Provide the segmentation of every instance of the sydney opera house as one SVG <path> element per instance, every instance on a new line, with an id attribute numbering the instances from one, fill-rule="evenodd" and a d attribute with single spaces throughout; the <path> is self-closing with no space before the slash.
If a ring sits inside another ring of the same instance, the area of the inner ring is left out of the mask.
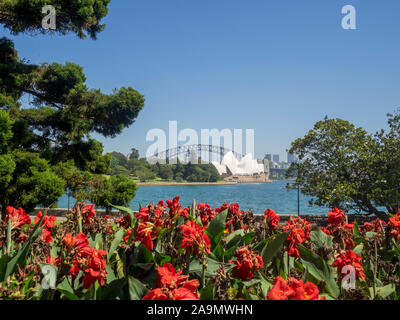
<path id="1" fill-rule="evenodd" d="M 226 181 L 249 182 L 268 182 L 268 174 L 264 163 L 258 163 L 258 161 L 254 159 L 251 153 L 250 153 L 243 157 L 240 161 L 236 158 L 232 152 L 227 152 L 220 163 L 213 161 L 212 163 L 216 168 L 219 173 Z"/>

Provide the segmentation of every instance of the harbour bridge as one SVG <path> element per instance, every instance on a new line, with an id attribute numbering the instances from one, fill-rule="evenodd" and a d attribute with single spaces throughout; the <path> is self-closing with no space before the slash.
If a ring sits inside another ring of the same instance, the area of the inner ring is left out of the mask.
<path id="1" fill-rule="evenodd" d="M 229 149 L 219 146 L 200 144 L 195 145 L 186 145 L 180 146 L 173 148 L 160 152 L 156 152 L 153 157 L 152 161 L 157 161 L 157 159 L 162 161 L 166 161 L 166 159 L 174 159 L 178 158 L 181 162 L 185 163 L 197 161 L 199 157 L 210 162 L 213 160 L 220 162 L 224 156 L 226 154 L 231 151 L 236 158 L 240 161 L 244 156 L 244 155 Z M 212 158 L 212 154 L 217 155 L 218 159 Z"/>

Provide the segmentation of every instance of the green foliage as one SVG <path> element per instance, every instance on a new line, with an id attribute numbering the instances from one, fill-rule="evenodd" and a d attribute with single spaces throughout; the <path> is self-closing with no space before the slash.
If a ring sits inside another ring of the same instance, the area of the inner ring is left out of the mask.
<path id="1" fill-rule="evenodd" d="M 139 151 L 137 149 L 133 148 L 131 149 L 131 153 L 129 157 L 131 159 L 139 159 Z"/>
<path id="2" fill-rule="evenodd" d="M 215 217 L 210 223 L 206 231 L 210 239 L 211 243 L 211 247 L 212 251 L 215 247 L 216 248 L 222 237 L 225 229 L 226 218 L 228 213 L 228 210 L 226 209 Z"/>
<path id="3" fill-rule="evenodd" d="M 92 38 L 95 39 L 98 33 L 104 29 L 105 25 L 100 23 L 101 19 L 107 15 L 108 11 L 108 5 L 111 0 L 97 0 L 89 1 L 67 0 L 3 0 L 0 4 L 0 24 L 2 24 L 14 34 L 18 34 L 23 32 L 34 33 L 40 32 L 42 33 L 51 32 L 65 34 L 71 32 L 75 33 L 81 38 L 85 38 L 87 34 Z M 41 22 L 45 14 L 42 14 L 42 8 L 46 5 L 51 5 L 55 7 L 57 19 L 56 30 L 44 30 L 41 26 Z"/>
<path id="4" fill-rule="evenodd" d="M 71 160 L 64 162 L 60 162 L 53 166 L 53 171 L 66 182 L 66 186 L 68 190 L 75 194 L 86 187 L 89 181 L 93 176 L 89 171 L 83 171 L 78 168 L 75 164 L 73 160 Z"/>
<path id="5" fill-rule="evenodd" d="M 128 160 L 124 154 L 117 152 L 112 152 L 110 153 L 111 157 L 111 169 L 116 168 L 114 167 L 119 166 L 126 167 L 127 163 Z"/>
<path id="6" fill-rule="evenodd" d="M 111 209 L 111 204 L 121 206 L 127 206 L 134 197 L 136 193 L 137 187 L 135 183 L 130 179 L 122 175 L 116 176 L 105 176 L 97 177 L 91 180 L 87 189 L 83 191 L 78 196 L 82 198 L 87 199 L 93 203 L 97 206 L 105 207 L 109 212 Z"/>
<path id="7" fill-rule="evenodd" d="M 39 204 L 49 205 L 65 192 L 65 187 L 75 193 L 89 187 L 88 183 L 95 175 L 108 173 L 112 158 L 110 154 L 103 155 L 103 147 L 101 143 L 91 138 L 90 136 L 94 131 L 107 137 L 115 137 L 134 122 L 144 105 L 144 97 L 130 86 L 114 90 L 112 94 L 104 94 L 100 90 L 88 88 L 86 84 L 86 77 L 81 66 L 70 62 L 63 64 L 56 63 L 30 64 L 26 60 L 19 57 L 12 41 L 6 38 L 0 38 L 0 191 L 7 190 L 1 193 L 0 202 L 3 213 L 6 205 L 23 206 L 28 210 Z M 27 32 L 53 32 L 61 34 L 72 32 L 84 39 L 88 34 L 93 40 L 104 27 L 100 22 L 107 14 L 109 0 L 76 1 L 54 0 L 23 1 L 19 0 L 5 0 L 0 3 L 0 24 L 15 34 Z M 57 18 L 57 28 L 53 31 L 46 31 L 41 27 L 42 9 L 46 5 L 55 6 Z M 22 96 L 30 96 L 29 103 L 21 101 Z"/>
<path id="8" fill-rule="evenodd" d="M 131 156 L 129 160 L 122 154 L 117 152 L 111 152 L 111 174 L 115 175 L 122 174 L 126 176 L 137 177 L 141 181 L 149 181 L 158 179 L 181 182 L 185 181 L 192 182 L 215 182 L 220 180 L 221 178 L 216 169 L 212 164 L 196 164 L 196 165 L 189 163 L 184 165 L 178 160 L 176 165 L 168 164 L 163 164 L 157 163 L 153 165 L 148 163 L 144 158 L 140 159 Z"/>
<path id="9" fill-rule="evenodd" d="M 45 206 L 49 206 L 56 202 L 60 196 L 64 193 L 66 184 L 65 181 L 52 171 L 48 162 L 37 154 L 17 151 L 13 153 L 13 160 L 15 163 L 15 169 L 12 174 L 12 178 L 2 196 L 1 201 L 3 207 L 9 204 L 19 207 L 24 207 L 28 212 L 32 211 L 37 204 L 41 204 Z"/>
<path id="10" fill-rule="evenodd" d="M 0 154 L 5 152 L 9 150 L 9 142 L 13 136 L 12 129 L 13 122 L 11 121 L 7 112 L 2 110 L 0 110 Z"/>
<path id="11" fill-rule="evenodd" d="M 170 165 L 162 165 L 160 168 L 159 175 L 162 179 L 167 180 L 172 180 L 173 178 L 173 171 Z"/>
<path id="12" fill-rule="evenodd" d="M 305 246 L 298 245 L 298 249 L 300 254 L 301 261 L 303 265 L 311 275 L 320 281 L 324 281 L 328 290 L 332 297 L 336 298 L 339 296 L 340 290 L 335 280 L 334 274 L 332 268 L 319 256 L 310 250 L 304 247 Z"/>
<path id="13" fill-rule="evenodd" d="M 399 209 L 400 191 L 398 184 L 400 177 L 400 114 L 393 115 L 389 114 L 388 118 L 389 132 L 383 130 L 374 134 L 369 134 L 361 128 L 357 128 L 349 122 L 339 119 L 325 119 L 316 123 L 313 129 L 308 132 L 305 136 L 294 141 L 289 152 L 299 155 L 300 162 L 291 165 L 287 174 L 297 177 L 295 187 L 300 184 L 302 193 L 315 197 L 311 204 L 333 207 L 338 207 L 348 210 L 355 210 L 377 215 L 383 219 L 387 219 L 386 213 L 378 208 L 385 207 L 389 213 L 395 213 Z"/>
<path id="14" fill-rule="evenodd" d="M 278 253 L 281 249 L 290 232 L 289 230 L 288 232 L 282 233 L 271 239 L 267 242 L 261 252 L 261 256 L 265 265 L 267 266 Z"/>
<path id="15" fill-rule="evenodd" d="M 0 158 L 0 204 L 2 208 L 2 215 L 4 216 L 6 206 L 11 205 L 23 207 L 30 211 L 38 204 L 50 205 L 60 197 L 64 193 L 65 187 L 65 182 L 51 170 L 48 161 L 42 158 L 36 153 L 13 150 L 10 147 L 10 142 L 13 136 L 12 131 L 13 122 L 9 120 L 9 115 L 6 111 L 0 110 L 0 147 L 1 151 Z"/>

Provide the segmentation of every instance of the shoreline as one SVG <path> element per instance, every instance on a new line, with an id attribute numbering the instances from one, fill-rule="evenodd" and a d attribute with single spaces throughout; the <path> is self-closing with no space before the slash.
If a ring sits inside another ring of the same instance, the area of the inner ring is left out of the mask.
<path id="1" fill-rule="evenodd" d="M 235 185 L 239 183 L 235 182 L 137 182 L 136 185 L 139 186 L 200 186 L 219 185 Z"/>
<path id="2" fill-rule="evenodd" d="M 289 180 L 270 180 L 266 181 L 255 181 L 249 182 L 251 181 L 241 182 L 230 181 L 210 182 L 135 182 L 137 186 L 206 186 L 225 185 L 229 185 L 250 184 L 259 184 L 276 182 L 283 181 L 291 181 Z"/>
<path id="3" fill-rule="evenodd" d="M 137 186 L 208 186 L 225 185 L 229 185 L 250 184 L 257 184 L 270 183 L 275 182 L 281 180 L 269 180 L 267 181 L 251 181 L 241 182 L 231 181 L 209 182 L 135 182 Z"/>

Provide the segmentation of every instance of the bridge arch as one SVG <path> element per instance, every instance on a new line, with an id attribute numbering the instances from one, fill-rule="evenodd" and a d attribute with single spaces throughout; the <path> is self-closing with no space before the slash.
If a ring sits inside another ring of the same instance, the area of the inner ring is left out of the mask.
<path id="1" fill-rule="evenodd" d="M 160 152 L 156 152 L 152 158 L 147 161 L 152 162 L 166 163 L 166 159 L 175 159 L 179 158 L 181 162 L 186 163 L 190 161 L 193 162 L 195 157 L 197 163 L 198 158 L 207 153 L 208 153 L 208 159 L 202 159 L 202 161 L 211 162 L 212 158 L 211 155 L 215 154 L 219 156 L 218 162 L 220 162 L 227 152 L 232 152 L 237 159 L 240 160 L 244 157 L 244 155 L 229 149 L 219 146 L 198 144 L 196 145 L 185 145 L 179 146 L 175 148 L 171 148 Z M 182 156 L 185 158 L 182 160 Z M 178 157 L 181 156 L 181 158 Z"/>

